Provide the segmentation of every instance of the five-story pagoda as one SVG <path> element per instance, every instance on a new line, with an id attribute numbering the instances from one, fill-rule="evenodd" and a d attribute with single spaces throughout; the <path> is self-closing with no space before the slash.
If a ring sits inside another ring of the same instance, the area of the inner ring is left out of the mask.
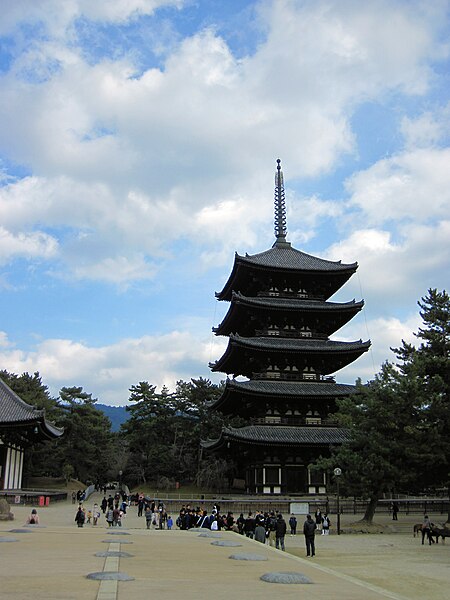
<path id="1" fill-rule="evenodd" d="M 215 294 L 218 299 L 230 302 L 230 307 L 221 324 L 213 330 L 218 335 L 229 336 L 228 346 L 222 357 L 210 366 L 213 371 L 223 372 L 234 377 L 227 380 L 223 395 L 209 407 L 231 416 L 240 416 L 249 423 L 245 427 L 223 429 L 219 439 L 201 442 L 205 451 L 216 452 L 233 460 L 237 470 L 236 475 L 249 493 L 326 493 L 325 474 L 309 470 L 308 465 L 321 455 L 328 455 L 330 446 L 343 443 L 346 433 L 328 418 L 336 409 L 336 398 L 355 393 L 355 386 L 336 383 L 332 374 L 351 363 L 370 348 L 370 341 L 341 342 L 328 339 L 362 309 L 363 301 L 338 303 L 327 301 L 356 271 L 358 263 L 346 264 L 321 259 L 294 249 L 286 239 L 286 216 L 283 174 L 278 160 L 275 182 L 275 242 L 270 250 L 254 255 L 236 255 L 232 272 L 222 291 Z"/>

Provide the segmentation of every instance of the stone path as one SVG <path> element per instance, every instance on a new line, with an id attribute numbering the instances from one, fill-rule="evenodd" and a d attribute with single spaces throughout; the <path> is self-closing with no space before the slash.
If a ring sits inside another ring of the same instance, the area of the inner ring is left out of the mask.
<path id="1" fill-rule="evenodd" d="M 124 520 L 124 528 L 106 529 L 103 515 L 97 528 L 89 525 L 79 529 L 74 521 L 76 507 L 70 501 L 39 509 L 40 527 L 23 527 L 30 509 L 24 507 L 11 507 L 17 518 L 12 522 L 0 522 L 0 538 L 15 538 L 16 542 L 0 543 L 0 599 L 17 600 L 117 600 L 149 598 L 195 600 L 207 596 L 216 600 L 243 599 L 273 600 L 274 594 L 277 598 L 296 599 L 307 594 L 309 600 L 383 600 L 441 600 L 448 598 L 450 586 L 450 545 L 422 546 L 417 538 L 412 538 L 412 523 L 421 520 L 411 516 L 410 533 L 366 535 L 317 536 L 317 557 L 306 560 L 303 536 L 286 537 L 286 553 L 229 532 L 222 532 L 219 539 L 228 545 L 212 545 L 215 539 L 201 536 L 199 531 L 172 531 L 146 530 L 144 518 L 138 518 L 133 506 Z M 300 575 L 311 583 L 288 584 L 270 583 L 261 580 L 261 575 L 287 573 L 287 578 Z M 118 578 L 99 581 L 87 577 L 96 572 Z M 247 556 L 245 560 L 229 560 L 236 555 Z M 12 533 L 13 529 L 22 529 L 31 533 Z M 98 497 L 89 499 L 87 506 L 91 506 Z M 400 514 L 401 526 L 405 530 L 405 521 Z M 234 547 L 229 543 L 240 543 L 242 547 Z M 121 551 L 128 555 L 117 556 Z"/>

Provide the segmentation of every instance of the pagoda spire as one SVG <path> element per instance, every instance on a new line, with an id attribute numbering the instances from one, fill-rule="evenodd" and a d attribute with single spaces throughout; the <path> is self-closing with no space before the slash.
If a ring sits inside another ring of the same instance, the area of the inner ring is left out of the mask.
<path id="1" fill-rule="evenodd" d="M 274 205 L 275 213 L 274 218 L 275 234 L 276 240 L 273 246 L 280 246 L 291 245 L 286 240 L 287 229 L 286 224 L 286 214 L 285 197 L 283 173 L 281 169 L 281 160 L 277 158 L 277 171 L 275 175 L 275 190 Z"/>

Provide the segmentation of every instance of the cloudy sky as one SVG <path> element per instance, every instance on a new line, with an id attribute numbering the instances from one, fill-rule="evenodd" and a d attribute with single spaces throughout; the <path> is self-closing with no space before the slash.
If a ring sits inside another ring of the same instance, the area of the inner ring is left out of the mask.
<path id="1" fill-rule="evenodd" d="M 416 302 L 431 287 L 449 290 L 450 252 L 450 191 L 449 2 L 445 0 L 291 0 L 39 0 L 0 0 L 0 368 L 16 373 L 39 371 L 54 396 L 62 386 L 79 385 L 105 404 L 126 405 L 130 386 L 144 380 L 173 389 L 175 380 L 203 376 L 219 382 L 207 365 L 221 356 L 225 342 L 211 333 L 228 308 L 214 299 L 214 292 L 222 289 L 232 267 L 235 252 L 253 254 L 270 248 L 273 242 L 273 196 L 276 159 L 281 158 L 285 178 L 289 239 L 296 248 L 323 258 L 359 263 L 359 270 L 333 300 L 365 299 L 365 311 L 333 337 L 343 340 L 372 339 L 372 351 L 336 375 L 339 382 L 371 379 L 402 339 L 411 340 L 420 323 Z"/>

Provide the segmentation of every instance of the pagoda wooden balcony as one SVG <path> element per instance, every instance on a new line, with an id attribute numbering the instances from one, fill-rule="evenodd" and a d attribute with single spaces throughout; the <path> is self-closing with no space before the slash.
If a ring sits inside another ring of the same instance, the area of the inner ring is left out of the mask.
<path id="1" fill-rule="evenodd" d="M 267 329 L 255 330 L 255 337 L 261 337 L 272 336 L 284 338 L 309 339 L 314 339 L 327 340 L 328 336 L 325 334 L 314 332 L 308 332 L 297 329 L 286 329 L 282 328 L 276 329 L 269 329 L 265 328 Z"/>
<path id="2" fill-rule="evenodd" d="M 335 378 L 332 376 L 324 376 L 313 373 L 294 372 L 272 371 L 253 373 L 251 379 L 258 380 L 266 379 L 284 381 L 308 381 L 328 383 L 335 383 Z"/>
<path id="3" fill-rule="evenodd" d="M 293 426 L 297 427 L 312 426 L 331 427 L 339 425 L 335 419 L 329 418 L 323 419 L 319 417 L 292 417 L 274 416 L 270 415 L 265 417 L 254 417 L 250 419 L 250 425 L 257 425 L 280 426 Z"/>

